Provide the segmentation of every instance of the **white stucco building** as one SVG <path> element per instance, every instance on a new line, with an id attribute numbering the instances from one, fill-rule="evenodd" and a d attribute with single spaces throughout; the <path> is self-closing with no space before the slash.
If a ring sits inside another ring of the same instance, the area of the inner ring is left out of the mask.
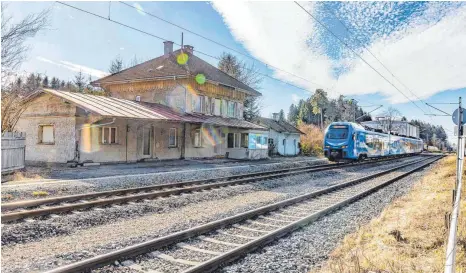
<path id="1" fill-rule="evenodd" d="M 300 150 L 299 147 L 300 137 L 303 132 L 284 120 L 280 120 L 277 113 L 273 113 L 273 119 L 260 117 L 254 123 L 269 129 L 268 135 L 269 155 L 295 156 L 299 154 Z"/>

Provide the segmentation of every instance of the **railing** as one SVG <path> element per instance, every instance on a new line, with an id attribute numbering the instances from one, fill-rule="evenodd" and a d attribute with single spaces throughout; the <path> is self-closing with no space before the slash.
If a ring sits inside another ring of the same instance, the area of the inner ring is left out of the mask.
<path id="1" fill-rule="evenodd" d="M 3 132 L 1 139 L 1 156 L 2 162 L 1 173 L 3 174 L 12 172 L 16 170 L 23 169 L 25 166 L 25 140 L 26 134 L 21 132 Z"/>

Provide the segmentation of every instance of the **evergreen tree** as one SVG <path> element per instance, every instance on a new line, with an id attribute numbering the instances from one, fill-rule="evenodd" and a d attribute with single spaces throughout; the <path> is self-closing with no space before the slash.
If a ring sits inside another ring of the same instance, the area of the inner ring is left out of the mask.
<path id="1" fill-rule="evenodd" d="M 53 77 L 51 81 L 51 88 L 54 89 L 59 89 L 59 79 L 55 77 Z"/>
<path id="2" fill-rule="evenodd" d="M 49 87 L 49 83 L 48 76 L 45 76 L 42 81 L 42 87 L 47 88 Z"/>
<path id="3" fill-rule="evenodd" d="M 81 72 L 83 71 L 78 71 L 80 72 L 76 75 L 75 76 L 74 84 L 75 84 L 79 92 L 83 92 L 84 90 L 85 85 L 86 85 L 83 73 Z"/>
<path id="4" fill-rule="evenodd" d="M 60 89 L 65 89 L 65 82 L 63 79 L 60 84 Z"/>
<path id="5" fill-rule="evenodd" d="M 285 121 L 285 114 L 283 109 L 282 108 L 279 112 L 279 120 L 281 121 Z"/>

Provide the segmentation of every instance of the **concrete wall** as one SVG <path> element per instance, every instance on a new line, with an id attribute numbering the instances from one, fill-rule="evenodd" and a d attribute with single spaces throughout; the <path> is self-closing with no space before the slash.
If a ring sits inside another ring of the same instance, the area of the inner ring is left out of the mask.
<path id="1" fill-rule="evenodd" d="M 45 94 L 39 97 L 28 107 L 19 120 L 15 128 L 17 131 L 26 132 L 26 161 L 39 162 L 64 163 L 74 158 L 75 148 L 75 119 L 76 107 L 70 104 L 64 103 L 60 98 Z M 54 138 L 55 142 L 52 144 L 45 144 L 39 143 L 40 125 L 54 125 Z"/>

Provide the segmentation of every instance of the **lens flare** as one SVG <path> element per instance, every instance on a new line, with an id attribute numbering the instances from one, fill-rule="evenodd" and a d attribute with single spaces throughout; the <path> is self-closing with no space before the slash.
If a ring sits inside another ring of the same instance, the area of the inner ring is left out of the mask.
<path id="1" fill-rule="evenodd" d="M 197 74 L 195 77 L 196 82 L 201 85 L 205 83 L 206 79 L 205 75 L 203 74 Z"/>
<path id="2" fill-rule="evenodd" d="M 222 139 L 220 134 L 219 134 L 217 129 L 211 126 L 207 127 L 202 127 L 202 133 L 203 137 L 210 145 L 214 146 L 222 143 Z"/>
<path id="3" fill-rule="evenodd" d="M 81 147 L 82 152 L 89 153 L 91 152 L 91 131 L 90 124 L 84 124 L 84 126 L 81 132 Z"/>
<path id="4" fill-rule="evenodd" d="M 187 63 L 189 58 L 189 56 L 185 53 L 181 53 L 177 56 L 177 60 L 178 64 L 183 65 Z"/>

